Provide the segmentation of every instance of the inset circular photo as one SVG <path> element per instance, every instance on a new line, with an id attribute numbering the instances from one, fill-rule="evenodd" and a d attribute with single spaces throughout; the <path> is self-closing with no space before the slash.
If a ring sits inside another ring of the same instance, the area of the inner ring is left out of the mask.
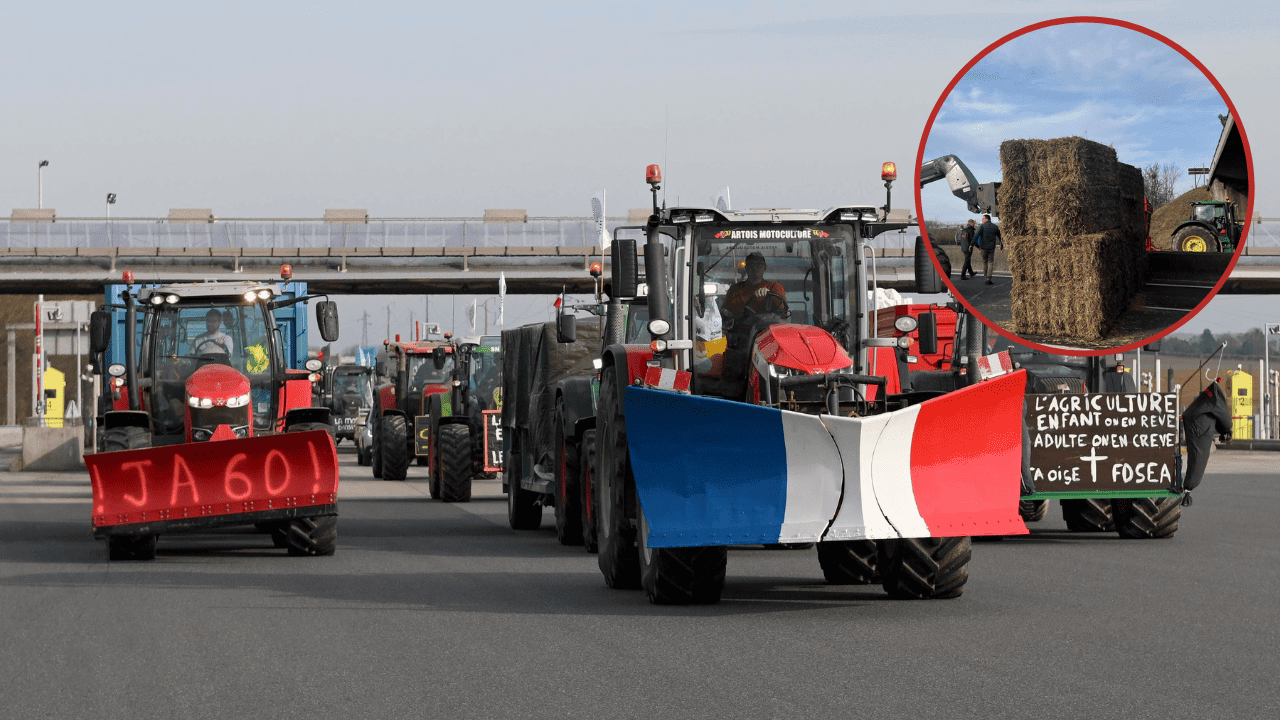
<path id="1" fill-rule="evenodd" d="M 947 254 L 952 270 L 947 282 L 954 295 L 1004 335 L 1030 345 L 1068 354 L 1091 355 L 1138 347 L 1171 332 L 1207 303 L 1224 281 L 1245 242 L 1252 172 L 1246 136 L 1231 101 L 1207 69 L 1185 50 L 1139 25 L 1100 18 L 1066 18 L 1029 26 L 995 42 L 963 68 L 937 102 L 922 139 L 918 159 L 917 209 L 934 251 Z"/>

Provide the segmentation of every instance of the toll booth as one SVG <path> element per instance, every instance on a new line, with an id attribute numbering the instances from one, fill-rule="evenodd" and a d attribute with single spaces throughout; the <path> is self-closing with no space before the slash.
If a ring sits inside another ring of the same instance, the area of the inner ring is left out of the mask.
<path id="1" fill-rule="evenodd" d="M 65 373 L 55 368 L 48 368 L 44 374 L 44 414 L 45 426 L 51 428 L 63 428 L 65 411 L 66 393 L 66 380 Z"/>
<path id="2" fill-rule="evenodd" d="M 1232 431 L 1234 439 L 1254 439 L 1253 417 L 1254 413 L 1253 388 L 1253 376 L 1242 370 L 1236 370 L 1229 373 L 1227 379 L 1227 388 L 1232 418 Z"/>

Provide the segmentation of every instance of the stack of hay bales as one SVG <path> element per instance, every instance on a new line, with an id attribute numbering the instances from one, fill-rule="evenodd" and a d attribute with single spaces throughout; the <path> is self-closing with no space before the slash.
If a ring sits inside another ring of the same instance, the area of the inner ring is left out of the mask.
<path id="1" fill-rule="evenodd" d="M 1077 137 L 1048 140 L 1012 140 L 1001 143 L 1002 184 L 999 191 L 1001 226 L 1013 277 L 1012 314 L 1016 332 L 1070 340 L 1097 340 L 1103 338 L 1146 281 L 1147 262 L 1144 244 L 1143 178 L 1138 168 L 1119 162 L 1113 148 Z"/>

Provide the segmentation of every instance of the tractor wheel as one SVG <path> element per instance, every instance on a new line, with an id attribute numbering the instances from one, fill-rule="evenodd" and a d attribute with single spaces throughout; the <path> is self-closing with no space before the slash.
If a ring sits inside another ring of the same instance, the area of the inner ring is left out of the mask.
<path id="1" fill-rule="evenodd" d="M 1075 532 L 1107 532 L 1115 530 L 1110 501 L 1106 499 L 1087 499 L 1064 499 L 1060 501 L 1063 517 L 1069 530 Z"/>
<path id="2" fill-rule="evenodd" d="M 817 555 L 825 578 L 829 584 L 869 584 L 881 580 L 877 570 L 877 558 L 878 552 L 875 541 L 871 540 L 821 542 L 817 544 Z"/>
<path id="3" fill-rule="evenodd" d="M 438 431 L 437 456 L 434 468 L 438 477 L 435 481 L 439 488 L 438 498 L 445 502 L 467 502 L 471 500 L 472 492 L 472 446 L 470 433 L 467 424 L 451 423 L 440 426 Z"/>
<path id="4" fill-rule="evenodd" d="M 100 446 L 102 452 L 110 452 L 148 448 L 152 446 L 152 440 L 150 432 L 145 428 L 129 426 L 131 427 L 115 427 L 104 432 Z"/>
<path id="5" fill-rule="evenodd" d="M 317 430 L 323 430 L 329 433 L 332 438 L 333 432 L 333 427 L 327 423 L 307 422 L 302 422 L 289 425 L 286 429 L 286 432 L 303 432 Z"/>
<path id="6" fill-rule="evenodd" d="M 1217 252 L 1221 250 L 1220 242 L 1217 236 L 1205 228 L 1197 225 L 1189 225 L 1179 230 L 1174 236 L 1173 247 L 1180 251 L 1187 252 Z"/>
<path id="7" fill-rule="evenodd" d="M 289 555 L 304 556 L 333 555 L 336 551 L 337 537 L 337 516 L 332 516 L 295 518 L 290 520 L 284 534 Z"/>
<path id="8" fill-rule="evenodd" d="M 371 459 L 371 450 L 367 448 L 363 449 L 357 448 L 357 464 L 360 466 L 366 466 L 370 465 Z"/>
<path id="9" fill-rule="evenodd" d="M 1181 515 L 1181 497 L 1171 498 L 1147 498 L 1111 499 L 1111 507 L 1116 530 L 1122 538 L 1146 539 L 1169 538 L 1175 534 Z"/>
<path id="10" fill-rule="evenodd" d="M 381 436 L 380 431 L 381 419 L 377 419 L 376 424 L 379 428 L 379 432 L 373 433 L 369 453 L 372 476 L 376 479 L 382 479 L 382 456 L 380 447 L 381 443 Z M 370 422 L 375 422 L 371 417 Z"/>
<path id="11" fill-rule="evenodd" d="M 972 554 L 971 538 L 967 537 L 952 538 L 914 538 L 877 541 L 878 551 L 877 563 L 884 589 L 894 598 L 911 599 L 945 599 L 959 597 L 968 578 L 968 564 Z"/>
<path id="12" fill-rule="evenodd" d="M 580 520 L 584 547 L 588 553 L 598 553 L 598 547 L 595 523 L 598 511 L 595 507 L 597 490 L 593 485 L 593 471 L 597 465 L 596 430 L 585 431 L 580 455 L 578 483 L 579 493 Z"/>
<path id="13" fill-rule="evenodd" d="M 523 460 L 517 433 L 512 440 L 511 451 L 503 467 L 508 479 L 508 510 L 509 526 L 515 530 L 537 530 L 541 525 L 542 507 L 538 502 L 537 494 L 521 488 L 520 484 Z"/>
<path id="14" fill-rule="evenodd" d="M 648 526 L 642 508 L 639 512 L 638 549 L 641 583 L 650 602 L 657 605 L 715 604 L 720 601 L 725 582 L 727 559 L 727 546 L 668 548 L 649 548 L 647 544 Z"/>
<path id="15" fill-rule="evenodd" d="M 604 370 L 601 380 L 599 405 L 604 425 L 600 430 L 598 450 L 600 461 L 597 477 L 599 520 L 597 524 L 598 550 L 598 564 L 607 584 L 614 589 L 638 589 L 641 585 L 640 557 L 636 546 L 636 529 L 632 518 L 628 516 L 628 508 L 634 513 L 634 481 L 629 459 L 625 420 L 617 385 L 617 367 L 612 365 Z"/>
<path id="16" fill-rule="evenodd" d="M 1042 520 L 1046 517 L 1048 508 L 1048 500 L 1019 500 L 1019 515 L 1024 522 L 1033 522 Z"/>
<path id="17" fill-rule="evenodd" d="M 556 450 L 557 456 L 555 471 L 555 498 L 554 513 L 558 540 L 563 545 L 577 545 L 583 543 L 579 491 L 577 484 L 580 473 L 580 448 L 564 437 L 563 426 L 564 413 L 563 404 L 558 404 L 554 417 L 553 446 Z"/>
<path id="18" fill-rule="evenodd" d="M 109 559 L 113 561 L 122 560 L 153 560 L 156 556 L 156 550 L 158 535 L 154 534 L 147 534 L 143 535 L 124 535 L 108 536 L 108 543 Z"/>
<path id="19" fill-rule="evenodd" d="M 381 475 L 384 480 L 402 481 L 406 479 L 409 461 L 408 434 L 406 420 L 402 415 L 388 415 L 381 418 L 382 426 L 380 434 Z"/>

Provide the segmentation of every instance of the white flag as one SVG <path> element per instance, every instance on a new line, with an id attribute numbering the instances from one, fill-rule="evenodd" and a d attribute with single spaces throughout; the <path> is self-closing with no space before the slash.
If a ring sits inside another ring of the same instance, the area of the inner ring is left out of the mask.
<path id="1" fill-rule="evenodd" d="M 501 272 L 499 280 L 499 300 L 500 330 L 505 330 L 504 311 L 506 288 L 505 273 Z"/>
<path id="2" fill-rule="evenodd" d="M 593 218 L 595 222 L 599 239 L 599 243 L 602 251 L 606 251 L 610 250 L 611 240 L 606 228 L 606 190 L 601 190 L 593 196 L 591 201 Z"/>

